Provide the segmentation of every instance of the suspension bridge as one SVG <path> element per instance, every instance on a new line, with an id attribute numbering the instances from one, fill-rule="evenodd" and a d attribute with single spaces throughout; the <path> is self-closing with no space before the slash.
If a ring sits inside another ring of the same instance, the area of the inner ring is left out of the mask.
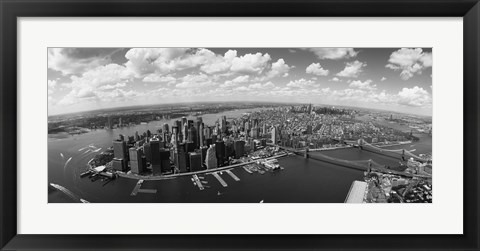
<path id="1" fill-rule="evenodd" d="M 347 160 L 331 157 L 321 153 L 322 152 L 317 152 L 313 155 L 314 154 L 309 154 L 309 150 L 308 148 L 301 150 L 283 146 L 279 146 L 279 148 L 293 153 L 304 157 L 340 166 L 344 167 L 358 170 L 363 171 L 370 171 L 373 169 L 381 172 L 393 174 L 406 177 L 416 177 L 429 178 L 429 176 L 408 173 L 396 171 L 390 169 L 385 165 L 380 164 L 370 159 L 368 160 Z M 403 159 L 407 156 L 420 160 L 425 161 L 424 159 L 417 156 L 408 151 L 403 149 L 397 150 L 388 150 L 379 148 L 369 144 L 363 141 L 363 144 L 353 145 L 361 149 L 399 159 Z"/>
<path id="2" fill-rule="evenodd" d="M 389 157 L 396 158 L 404 161 L 412 157 L 415 161 L 422 162 L 422 163 L 427 161 L 426 159 L 416 155 L 409 151 L 405 149 L 386 149 L 380 148 L 368 143 L 361 139 L 356 146 L 363 150 L 382 155 Z"/>

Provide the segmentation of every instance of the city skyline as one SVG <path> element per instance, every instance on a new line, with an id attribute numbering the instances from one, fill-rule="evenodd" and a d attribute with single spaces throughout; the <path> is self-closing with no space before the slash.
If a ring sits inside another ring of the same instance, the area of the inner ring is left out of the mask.
<path id="1" fill-rule="evenodd" d="M 235 101 L 248 101 L 294 103 L 306 103 L 348 106 L 389 110 L 397 112 L 432 116 L 432 50 L 425 48 L 205 48 L 48 48 L 48 105 L 49 115 L 77 112 L 128 106 L 210 101 L 214 102 Z"/>

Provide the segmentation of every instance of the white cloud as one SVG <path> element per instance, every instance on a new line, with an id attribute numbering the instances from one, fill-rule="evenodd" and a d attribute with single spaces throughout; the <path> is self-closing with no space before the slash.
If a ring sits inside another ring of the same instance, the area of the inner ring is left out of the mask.
<path id="1" fill-rule="evenodd" d="M 359 53 L 352 48 L 309 48 L 309 50 L 313 52 L 319 59 L 335 59 L 333 60 L 340 59 L 346 59 L 354 57 Z"/>
<path id="2" fill-rule="evenodd" d="M 432 99 L 429 93 L 421 87 L 416 86 L 412 88 L 403 88 L 398 94 L 398 103 L 403 105 L 417 107 L 421 107 L 423 106 L 430 105 L 432 101 Z"/>
<path id="3" fill-rule="evenodd" d="M 246 54 L 242 56 L 233 58 L 232 63 L 230 70 L 234 72 L 248 74 L 257 74 L 262 72 L 268 65 L 268 63 L 271 59 L 270 55 L 267 53 L 264 54 L 260 53 L 254 54 Z"/>
<path id="4" fill-rule="evenodd" d="M 389 63 L 385 67 L 392 69 L 396 71 L 401 71 L 400 75 L 401 79 L 406 80 L 412 78 L 416 74 L 421 74 L 423 70 L 427 68 L 432 66 L 432 53 L 425 52 L 420 48 L 413 49 L 407 48 L 402 48 L 392 53 L 388 61 Z"/>
<path id="5" fill-rule="evenodd" d="M 143 78 L 143 82 L 152 82 L 157 83 L 162 82 L 169 83 L 174 83 L 176 80 L 177 79 L 169 75 L 164 75 L 154 74 L 154 73 L 148 75 Z"/>
<path id="6" fill-rule="evenodd" d="M 232 90 L 235 92 L 251 92 L 248 94 L 258 94 L 260 93 L 256 91 L 260 91 L 262 92 L 265 90 L 273 89 L 275 86 L 272 82 L 268 82 L 263 84 L 261 83 L 257 83 L 251 84 L 247 86 L 241 86 L 234 89 Z"/>
<path id="7" fill-rule="evenodd" d="M 118 84 L 110 85 L 106 85 L 98 87 L 98 90 L 111 90 L 119 88 L 122 88 L 126 86 L 126 83 L 116 83 Z"/>
<path id="8" fill-rule="evenodd" d="M 291 81 L 286 85 L 287 87 L 298 88 L 310 88 L 319 87 L 319 84 L 317 84 L 313 81 L 311 80 L 307 80 L 302 78 L 302 79 Z"/>
<path id="9" fill-rule="evenodd" d="M 209 86 L 213 86 L 217 84 L 217 83 L 212 80 L 214 79 L 205 74 L 201 73 L 195 75 L 189 74 L 185 76 L 181 79 L 181 82 L 175 85 L 177 88 L 186 89 L 196 89 L 205 87 Z"/>
<path id="10" fill-rule="evenodd" d="M 328 81 L 338 82 L 342 82 L 341 81 L 339 78 L 335 77 L 333 77 L 333 78 Z"/>
<path id="11" fill-rule="evenodd" d="M 210 55 L 203 65 L 199 68 L 203 71 L 210 74 L 221 72 L 223 72 L 229 70 L 232 64 L 233 59 L 237 57 L 237 51 L 235 50 L 229 50 L 224 54 L 223 58 L 221 55 Z"/>
<path id="12" fill-rule="evenodd" d="M 349 87 L 356 88 L 364 90 L 374 90 L 376 89 L 376 85 L 372 85 L 372 79 L 371 81 L 370 79 L 363 82 L 362 82 L 359 80 L 352 81 L 349 85 Z"/>
<path id="13" fill-rule="evenodd" d="M 329 70 L 327 70 L 323 69 L 321 65 L 318 63 L 311 63 L 306 69 L 306 73 L 311 74 L 313 74 L 319 76 L 327 76 L 329 74 Z"/>
<path id="14" fill-rule="evenodd" d="M 251 84 L 248 86 L 250 89 L 257 89 L 255 90 L 262 89 L 266 89 L 275 87 L 275 86 L 272 82 L 268 82 L 263 84 L 259 83 Z"/>
<path id="15" fill-rule="evenodd" d="M 132 48 L 124 55 L 128 60 L 125 64 L 128 70 L 132 72 L 136 77 L 140 78 L 146 75 L 154 73 L 161 74 L 165 74 L 175 70 L 180 70 L 196 66 L 199 63 L 195 60 L 190 59 L 191 53 L 190 55 L 191 49 L 185 48 Z"/>
<path id="16" fill-rule="evenodd" d="M 80 74 L 86 71 L 96 68 L 96 67 L 110 63 L 111 61 L 109 53 L 111 53 L 113 49 L 104 49 L 102 52 L 101 49 L 68 48 L 48 48 L 48 68 L 57 71 L 61 72 L 63 75 Z M 98 55 L 93 52 L 98 51 L 99 51 Z"/>
<path id="17" fill-rule="evenodd" d="M 368 65 L 367 64 L 356 60 L 357 61 L 347 63 L 345 68 L 340 72 L 336 74 L 336 76 L 345 77 L 349 77 L 351 78 L 360 76 L 358 75 L 363 72 L 363 68 Z"/>
<path id="18" fill-rule="evenodd" d="M 48 84 L 47 82 L 48 88 L 50 88 L 54 89 L 56 87 L 57 81 L 55 80 L 48 80 Z"/>
<path id="19" fill-rule="evenodd" d="M 288 73 L 291 68 L 288 64 L 285 63 L 284 59 L 281 58 L 272 64 L 271 69 L 267 74 L 267 79 L 269 79 L 277 76 L 281 76 L 285 77 L 288 76 Z"/>
<path id="20" fill-rule="evenodd" d="M 133 48 L 128 51 L 125 56 L 129 61 L 125 64 L 127 68 L 139 78 L 144 77 L 150 74 L 162 75 L 177 71 L 193 68 L 197 68 L 206 73 L 211 74 L 219 73 L 229 71 L 233 73 L 254 74 L 261 74 L 269 65 L 271 58 L 269 54 L 255 53 L 257 54 L 246 54 L 242 56 L 237 56 L 237 50 L 229 50 L 223 55 L 219 55 L 207 49 L 175 48 Z M 289 67 L 282 59 L 272 65 L 272 75 L 288 72 Z"/>
<path id="21" fill-rule="evenodd" d="M 382 77 L 381 80 L 382 82 L 388 79 L 386 77 Z"/>
<path id="22" fill-rule="evenodd" d="M 71 82 L 63 84 L 64 87 L 71 88 L 71 91 L 60 100 L 59 103 L 65 105 L 72 104 L 78 102 L 82 99 L 86 99 L 107 97 L 109 95 L 105 95 L 101 92 L 112 89 L 108 88 L 114 85 L 124 85 L 126 81 L 132 77 L 125 67 L 117 64 L 109 64 L 104 66 L 100 66 L 94 69 L 85 72 L 80 76 L 71 75 Z"/>
<path id="23" fill-rule="evenodd" d="M 248 82 L 249 80 L 249 75 L 242 75 L 237 77 L 232 80 L 228 80 L 224 82 L 226 83 L 220 85 L 220 87 L 225 88 L 236 86 L 239 84 Z"/>

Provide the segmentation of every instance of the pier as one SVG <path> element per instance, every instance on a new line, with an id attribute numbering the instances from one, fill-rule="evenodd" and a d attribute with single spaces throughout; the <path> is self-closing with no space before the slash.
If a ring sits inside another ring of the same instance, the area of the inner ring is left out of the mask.
<path id="1" fill-rule="evenodd" d="M 243 166 L 243 169 L 247 172 L 251 174 L 253 173 L 253 172 L 249 170 L 246 166 Z"/>
<path id="2" fill-rule="evenodd" d="M 194 181 L 197 185 L 197 186 L 200 190 L 204 190 L 203 184 L 202 183 L 196 174 L 194 175 L 192 175 Z"/>
<path id="3" fill-rule="evenodd" d="M 226 170 L 226 173 L 230 175 L 235 181 L 240 181 L 240 179 L 230 170 Z"/>
<path id="4" fill-rule="evenodd" d="M 227 187 L 228 185 L 218 174 L 217 172 L 212 172 L 211 174 L 218 180 L 223 187 Z"/>
<path id="5" fill-rule="evenodd" d="M 136 192 L 141 193 L 147 193 L 154 194 L 158 191 L 155 189 L 138 189 L 138 191 Z"/>
<path id="6" fill-rule="evenodd" d="M 143 182 L 143 180 L 139 180 L 133 190 L 131 194 L 131 196 L 136 196 L 139 191 L 141 186 Z"/>

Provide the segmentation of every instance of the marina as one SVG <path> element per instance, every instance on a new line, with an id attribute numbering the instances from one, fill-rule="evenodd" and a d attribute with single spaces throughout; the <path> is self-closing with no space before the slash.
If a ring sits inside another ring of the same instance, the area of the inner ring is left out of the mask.
<path id="1" fill-rule="evenodd" d="M 253 174 L 253 173 L 250 169 L 245 166 L 243 166 L 243 169 L 247 172 L 251 174 Z"/>
<path id="2" fill-rule="evenodd" d="M 192 175 L 192 178 L 194 182 L 200 190 L 204 190 L 204 188 L 202 183 L 197 175 Z"/>
<path id="3" fill-rule="evenodd" d="M 220 183 L 223 187 L 227 187 L 228 185 L 219 175 L 217 172 L 212 172 L 214 173 L 211 173 Z"/>
<path id="4" fill-rule="evenodd" d="M 131 191 L 131 196 L 136 196 L 139 191 L 142 184 L 143 184 L 143 180 L 139 180 L 135 186 L 132 192 Z"/>
<path id="5" fill-rule="evenodd" d="M 240 181 L 240 179 L 230 170 L 226 170 L 226 173 L 230 175 L 235 181 Z"/>

